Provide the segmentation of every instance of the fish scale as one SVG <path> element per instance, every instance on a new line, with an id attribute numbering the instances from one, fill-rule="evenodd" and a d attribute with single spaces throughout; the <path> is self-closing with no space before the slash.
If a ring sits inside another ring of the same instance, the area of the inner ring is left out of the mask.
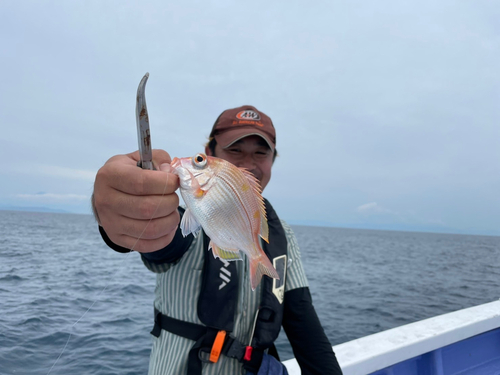
<path id="1" fill-rule="evenodd" d="M 251 222 L 249 221 L 244 209 L 239 206 L 236 206 L 236 210 L 232 210 L 226 211 L 224 215 L 220 215 L 218 211 L 213 213 L 212 217 L 220 216 L 220 220 L 224 221 L 222 226 L 228 229 L 227 231 L 222 231 L 219 235 L 219 239 L 221 240 L 220 247 L 226 250 L 231 244 L 225 245 L 226 243 L 230 243 L 233 239 L 241 243 L 248 239 L 248 231 L 244 231 L 246 226 L 251 226 Z M 217 197 L 219 197 L 218 207 L 224 207 L 231 204 L 227 198 L 231 192 L 231 189 L 223 183 L 213 187 L 214 191 L 209 192 L 208 194 L 212 194 Z M 242 223 L 242 219 L 247 222 Z"/>

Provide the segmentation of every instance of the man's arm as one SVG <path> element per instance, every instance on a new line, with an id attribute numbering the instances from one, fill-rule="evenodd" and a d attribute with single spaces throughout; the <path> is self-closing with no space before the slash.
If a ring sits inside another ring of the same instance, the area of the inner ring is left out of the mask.
<path id="1" fill-rule="evenodd" d="M 341 375 L 342 373 L 334 352 L 315 311 L 310 294 L 309 288 L 304 287 L 291 290 L 285 293 L 284 307 L 283 326 L 303 375 Z"/>
<path id="2" fill-rule="evenodd" d="M 289 340 L 303 375 L 338 375 L 342 373 L 331 345 L 323 329 L 313 306 L 307 280 L 302 263 L 298 243 L 292 229 L 286 222 L 281 221 L 287 237 L 289 262 L 287 274 L 286 287 L 284 302 L 284 312 L 282 324 Z"/>

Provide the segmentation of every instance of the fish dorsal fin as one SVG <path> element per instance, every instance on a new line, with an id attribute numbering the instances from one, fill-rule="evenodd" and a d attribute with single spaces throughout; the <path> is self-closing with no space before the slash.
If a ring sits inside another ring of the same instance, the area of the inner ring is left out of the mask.
<path id="1" fill-rule="evenodd" d="M 193 233 L 194 237 L 197 233 L 201 226 L 189 208 L 187 208 L 184 213 L 181 221 L 180 224 L 181 231 L 183 236 L 185 237 L 191 233 Z"/>
<path id="2" fill-rule="evenodd" d="M 239 250 L 232 250 L 234 249 L 226 250 L 222 249 L 215 244 L 211 239 L 209 245 L 209 251 L 211 248 L 214 256 L 214 257 L 218 257 L 229 261 L 236 260 L 242 260 Z"/>
<path id="3" fill-rule="evenodd" d="M 260 218 L 260 237 L 269 244 L 269 232 L 267 220 L 267 217 L 264 200 L 261 193 L 262 193 L 260 182 L 256 179 L 254 175 L 244 168 L 239 168 L 245 176 L 248 182 L 250 187 L 255 194 L 258 203 Z"/>

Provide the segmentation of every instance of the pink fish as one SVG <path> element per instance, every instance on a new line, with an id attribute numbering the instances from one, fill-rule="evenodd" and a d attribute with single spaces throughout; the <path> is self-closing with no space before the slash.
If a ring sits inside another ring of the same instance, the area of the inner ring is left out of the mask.
<path id="1" fill-rule="evenodd" d="M 251 286 L 254 291 L 264 274 L 276 279 L 280 278 L 278 274 L 260 245 L 259 235 L 268 243 L 268 227 L 265 207 L 259 182 L 252 174 L 245 169 L 237 167 L 225 160 L 199 153 L 192 157 L 180 158 L 174 158 L 171 165 L 180 179 L 180 191 L 187 207 L 180 224 L 181 232 L 185 237 L 190 233 L 196 233 L 201 226 L 211 240 L 209 246 L 215 256 L 229 261 L 241 259 L 240 250 L 249 257 Z"/>

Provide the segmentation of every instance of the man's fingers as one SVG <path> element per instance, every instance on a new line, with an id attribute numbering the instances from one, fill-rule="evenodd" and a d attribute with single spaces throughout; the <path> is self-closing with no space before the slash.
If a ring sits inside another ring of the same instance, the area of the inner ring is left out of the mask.
<path id="1" fill-rule="evenodd" d="M 126 163 L 117 160 L 113 161 L 111 161 L 97 172 L 99 181 L 106 181 L 106 184 L 114 189 L 127 194 L 136 195 L 158 195 L 169 194 L 173 192 L 177 189 L 179 184 L 177 175 L 160 171 L 143 170 L 134 164 Z"/>
<path id="2" fill-rule="evenodd" d="M 179 180 L 177 175 L 160 171 L 155 171 L 143 170 L 141 174 L 135 179 L 133 179 L 123 187 L 125 190 L 124 192 L 134 195 L 161 195 L 173 193 L 179 186 Z"/>
<path id="3" fill-rule="evenodd" d="M 141 220 L 148 220 L 160 218 L 168 216 L 175 212 L 179 204 L 179 198 L 177 194 L 173 193 L 168 195 L 139 197 L 135 196 L 127 196 L 128 203 L 123 208 L 121 214 L 126 217 Z"/>
<path id="4" fill-rule="evenodd" d="M 158 169 L 158 166 L 164 163 L 171 163 L 171 158 L 169 154 L 165 151 L 160 149 L 154 149 L 153 151 L 152 149 L 153 159 L 153 163 L 156 169 Z M 127 156 L 134 160 L 136 163 L 140 161 L 140 156 L 139 151 L 137 151 L 127 154 Z"/>
<path id="5" fill-rule="evenodd" d="M 140 239 L 153 240 L 161 238 L 170 233 L 175 231 L 179 223 L 179 214 L 176 212 L 164 217 L 150 220 L 138 220 L 124 219 L 121 226 L 120 234 Z"/>
<path id="6" fill-rule="evenodd" d="M 98 203 L 101 211 L 108 211 L 127 218 L 139 220 L 149 220 L 164 217 L 169 215 L 176 210 L 179 204 L 179 198 L 175 192 L 167 195 L 158 195 L 140 196 L 132 195 L 120 192 L 117 191 L 115 194 L 109 196 L 107 200 Z"/>
<path id="7" fill-rule="evenodd" d="M 121 217 L 116 224 L 116 228 L 109 228 L 108 236 L 114 243 L 127 248 L 140 251 L 146 248 L 152 251 L 159 250 L 168 244 L 175 234 L 179 221 L 180 217 L 177 210 L 171 214 L 165 217 L 149 220 L 137 220 Z M 164 246 L 153 249 L 149 246 L 155 242 L 164 244 Z M 136 242 L 142 242 L 142 247 L 140 249 L 132 248 Z"/>
<path id="8" fill-rule="evenodd" d="M 114 209 L 116 213 L 129 219 L 146 220 L 156 219 L 167 216 L 176 211 L 179 204 L 179 198 L 176 193 L 165 195 L 157 195 L 139 196 L 120 193 L 110 197 L 108 204 L 110 209 Z"/>
<path id="9" fill-rule="evenodd" d="M 153 162 L 157 169 L 162 164 L 166 163 L 170 164 L 171 162 L 171 158 L 169 154 L 165 151 L 160 149 L 154 149 L 153 152 Z"/>

